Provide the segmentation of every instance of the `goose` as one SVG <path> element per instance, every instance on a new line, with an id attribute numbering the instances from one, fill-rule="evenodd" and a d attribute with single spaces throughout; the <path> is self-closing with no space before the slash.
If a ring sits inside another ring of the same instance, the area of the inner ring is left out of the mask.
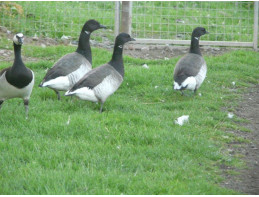
<path id="1" fill-rule="evenodd" d="M 88 72 L 92 69 L 92 55 L 90 45 L 90 41 L 89 43 L 91 33 L 96 30 L 106 27 L 95 20 L 88 20 L 84 25 L 82 29 L 80 34 L 78 46 L 75 52 L 66 55 L 60 58 L 46 74 L 39 86 L 40 87 L 47 87 L 54 90 L 57 95 L 59 101 L 60 99 L 60 95 L 59 91 L 66 91 L 70 89 L 74 84 Z"/>
<path id="2" fill-rule="evenodd" d="M 22 98 L 24 102 L 26 116 L 26 120 L 28 117 L 29 105 L 29 101 L 30 97 L 34 84 L 34 75 L 33 71 L 26 67 L 23 62 L 22 60 L 21 53 L 21 49 L 24 39 L 24 35 L 21 33 L 17 33 L 13 38 L 14 54 L 15 56 L 13 65 L 10 67 L 0 70 L 0 109 L 1 109 L 3 102 L 8 99 L 15 98 Z"/>
<path id="3" fill-rule="evenodd" d="M 94 102 L 101 102 L 100 113 L 102 113 L 103 105 L 107 98 L 115 92 L 120 86 L 123 81 L 124 77 L 123 53 L 123 46 L 126 42 L 130 41 L 134 41 L 136 40 L 126 33 L 120 33 L 116 38 L 113 52 L 112 59 L 107 63 L 101 66 L 95 68 L 89 72 L 68 91 L 65 94 L 65 96 L 69 96 L 74 95 L 82 100 L 86 100 Z"/>
<path id="4" fill-rule="evenodd" d="M 204 35 L 208 33 L 205 28 L 201 27 L 198 27 L 193 30 L 191 40 L 191 44 L 189 52 L 178 61 L 175 67 L 174 72 L 173 79 L 174 77 L 174 90 L 180 90 L 182 95 L 183 95 L 183 90 L 187 89 L 191 90 L 195 93 L 197 92 L 196 91 L 201 85 L 206 77 L 207 69 L 206 63 L 201 53 L 199 46 L 199 42 L 200 36 Z"/>

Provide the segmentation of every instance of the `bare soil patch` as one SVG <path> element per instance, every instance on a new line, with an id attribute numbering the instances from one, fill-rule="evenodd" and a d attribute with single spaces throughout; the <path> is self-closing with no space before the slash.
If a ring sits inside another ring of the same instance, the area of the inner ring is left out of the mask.
<path id="1" fill-rule="evenodd" d="M 233 131 L 228 131 L 240 137 L 240 136 L 249 141 L 249 143 L 231 142 L 233 143 L 228 144 L 228 149 L 230 150 L 230 154 L 235 155 L 235 154 L 244 155 L 243 160 L 246 162 L 247 166 L 245 169 L 231 169 L 226 166 L 221 166 L 224 172 L 224 175 L 226 179 L 222 184 L 222 186 L 238 191 L 244 194 L 248 194 L 259 195 L 259 84 L 251 89 L 248 93 L 244 94 L 243 99 L 238 108 L 236 110 L 234 114 L 249 121 L 249 123 L 242 123 L 241 125 L 251 130 L 251 132 Z M 238 175 L 231 175 L 227 172 L 230 170 L 234 170 L 238 172 Z"/>

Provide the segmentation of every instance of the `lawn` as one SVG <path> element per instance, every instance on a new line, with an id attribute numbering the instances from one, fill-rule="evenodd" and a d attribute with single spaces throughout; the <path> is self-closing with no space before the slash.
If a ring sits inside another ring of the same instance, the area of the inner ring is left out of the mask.
<path id="1" fill-rule="evenodd" d="M 173 58 L 168 60 L 145 60 L 124 56 L 125 76 L 122 86 L 104 103 L 104 111 L 101 115 L 97 104 L 72 98 L 63 97 L 58 101 L 54 92 L 48 89 L 39 88 L 38 85 L 45 74 L 47 68 L 51 67 L 55 61 L 66 53 L 74 51 L 76 47 L 68 46 L 52 46 L 44 48 L 24 45 L 22 52 L 23 56 L 39 58 L 37 62 L 26 62 L 27 66 L 34 70 L 36 78 L 35 86 L 30 101 L 29 120 L 25 119 L 23 103 L 20 99 L 9 100 L 4 103 L 0 113 L 0 194 L 237 194 L 237 192 L 220 187 L 220 183 L 223 179 L 221 175 L 220 165 L 244 168 L 244 163 L 239 159 L 240 155 L 232 156 L 228 153 L 225 147 L 228 142 L 245 140 L 224 131 L 236 129 L 249 133 L 247 129 L 240 127 L 237 123 L 243 120 L 235 116 L 232 120 L 227 117 L 227 113 L 233 111 L 244 92 L 254 84 L 258 84 L 259 75 L 258 70 L 258 56 L 257 52 L 241 50 L 229 52 L 221 56 L 204 56 L 208 66 L 208 75 L 198 92 L 202 96 L 182 96 L 172 89 L 172 77 L 174 66 L 180 57 Z M 111 52 L 93 47 L 93 68 L 109 61 L 111 57 Z M 190 115 L 189 122 L 181 126 L 175 124 L 173 120 L 183 115 Z M 10 66 L 12 62 L 0 62 L 0 69 Z M 149 69 L 141 67 L 145 62 Z"/>

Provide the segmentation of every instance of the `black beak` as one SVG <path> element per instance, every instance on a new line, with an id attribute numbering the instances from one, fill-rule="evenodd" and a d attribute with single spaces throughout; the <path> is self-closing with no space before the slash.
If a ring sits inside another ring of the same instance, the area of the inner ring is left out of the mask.
<path id="1" fill-rule="evenodd" d="M 107 29 L 107 27 L 103 25 L 100 25 L 100 28 Z"/>
<path id="2" fill-rule="evenodd" d="M 133 38 L 132 37 L 130 41 L 137 41 Z"/>
<path id="3" fill-rule="evenodd" d="M 207 30 L 205 34 L 209 34 L 209 32 Z"/>
<path id="4" fill-rule="evenodd" d="M 19 37 L 18 40 L 19 44 L 23 44 L 23 39 Z"/>

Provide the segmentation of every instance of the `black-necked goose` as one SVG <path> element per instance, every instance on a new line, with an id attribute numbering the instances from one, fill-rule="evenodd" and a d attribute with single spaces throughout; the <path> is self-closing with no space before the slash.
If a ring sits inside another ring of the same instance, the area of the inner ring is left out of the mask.
<path id="1" fill-rule="evenodd" d="M 103 104 L 109 96 L 113 94 L 120 86 L 123 81 L 124 77 L 123 53 L 123 46 L 126 42 L 130 41 L 134 41 L 136 39 L 131 38 L 129 34 L 121 33 L 116 37 L 114 49 L 111 61 L 101 66 L 94 69 L 89 72 L 77 83 L 73 86 L 71 90 L 67 91 L 65 95 L 67 96 L 74 95 L 78 97 L 79 99 L 86 100 L 94 102 L 101 102 L 100 112 L 102 112 Z"/>
<path id="2" fill-rule="evenodd" d="M 94 20 L 88 20 L 84 25 L 81 32 L 77 49 L 75 52 L 68 54 L 59 59 L 50 70 L 49 70 L 40 84 L 39 87 L 47 87 L 53 89 L 57 94 L 59 101 L 60 97 L 59 91 L 67 91 L 77 82 L 88 72 L 92 69 L 92 56 L 90 44 L 89 39 L 90 41 L 90 36 L 92 32 L 101 28 L 107 28 L 98 22 Z"/>
<path id="3" fill-rule="evenodd" d="M 4 101 L 8 99 L 15 98 L 23 98 L 26 114 L 26 118 L 28 117 L 29 103 L 30 96 L 33 88 L 34 82 L 34 75 L 33 71 L 27 68 L 24 64 L 22 60 L 21 53 L 21 49 L 23 42 L 24 37 L 22 33 L 17 33 L 13 38 L 13 42 L 15 58 L 12 67 L 6 68 L 0 71 L 0 110 Z"/>
<path id="4" fill-rule="evenodd" d="M 174 89 L 176 90 L 180 90 L 183 95 L 182 91 L 186 89 L 191 90 L 195 92 L 200 87 L 204 80 L 206 76 L 207 70 L 206 62 L 205 61 L 201 54 L 199 46 L 199 40 L 200 36 L 201 36 L 208 33 L 203 27 L 198 27 L 193 30 L 191 40 L 191 44 L 190 48 L 189 53 L 184 56 L 178 61 L 174 70 Z"/>

